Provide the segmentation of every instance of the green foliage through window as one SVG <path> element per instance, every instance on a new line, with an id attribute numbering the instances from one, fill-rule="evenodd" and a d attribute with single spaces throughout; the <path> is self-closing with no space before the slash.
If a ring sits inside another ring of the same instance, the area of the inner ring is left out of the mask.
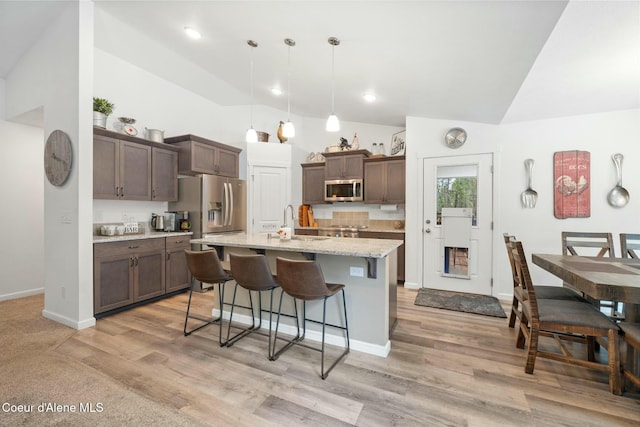
<path id="1" fill-rule="evenodd" d="M 437 224 L 441 224 L 441 212 L 443 207 L 448 208 L 473 208 L 472 226 L 477 224 L 477 177 L 447 177 L 437 179 Z"/>

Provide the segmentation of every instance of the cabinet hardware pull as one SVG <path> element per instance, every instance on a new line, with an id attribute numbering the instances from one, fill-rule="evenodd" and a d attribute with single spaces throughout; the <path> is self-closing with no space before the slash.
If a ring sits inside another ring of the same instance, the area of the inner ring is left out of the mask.
<path id="1" fill-rule="evenodd" d="M 135 260 L 135 265 L 138 266 L 138 263 L 139 259 L 136 255 Z"/>
<path id="2" fill-rule="evenodd" d="M 170 260 L 170 253 L 167 253 L 167 260 Z"/>
<path id="3" fill-rule="evenodd" d="M 133 246 L 128 246 L 128 249 L 135 249 L 140 247 L 137 245 Z"/>
<path id="4" fill-rule="evenodd" d="M 134 257 L 130 258 L 130 266 L 133 267 L 134 265 L 134 258 L 132 258 Z"/>
<path id="5" fill-rule="evenodd" d="M 180 240 L 175 242 L 176 244 L 180 244 L 184 242 L 183 240 Z"/>

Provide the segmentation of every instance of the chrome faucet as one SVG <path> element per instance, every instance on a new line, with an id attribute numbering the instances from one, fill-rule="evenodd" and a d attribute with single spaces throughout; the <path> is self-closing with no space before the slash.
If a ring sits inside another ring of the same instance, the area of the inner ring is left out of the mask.
<path id="1" fill-rule="evenodd" d="M 283 227 L 286 227 L 287 225 L 287 211 L 290 207 L 291 211 L 291 218 L 293 222 L 292 226 L 295 222 L 295 220 L 293 206 L 290 204 L 284 208 L 283 217 Z"/>

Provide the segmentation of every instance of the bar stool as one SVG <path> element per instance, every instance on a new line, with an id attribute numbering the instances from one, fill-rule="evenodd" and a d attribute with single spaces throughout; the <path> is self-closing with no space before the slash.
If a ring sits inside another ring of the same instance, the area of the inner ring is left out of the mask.
<path id="1" fill-rule="evenodd" d="M 315 261 L 293 260 L 277 257 L 277 275 L 278 281 L 283 291 L 280 297 L 274 342 L 274 352 L 271 360 L 277 360 L 280 354 L 294 345 L 298 345 L 321 352 L 321 372 L 320 376 L 324 381 L 330 372 L 345 355 L 349 353 L 350 348 L 345 295 L 343 284 L 330 284 L 326 283 L 320 267 Z M 277 341 L 283 297 L 285 293 L 293 298 L 295 314 L 297 325 L 297 335 L 289 341 L 279 350 L 275 353 L 275 348 Z M 325 338 L 326 326 L 343 330 L 346 338 L 346 348 L 327 370 L 324 369 Z M 336 295 L 340 290 L 342 294 L 344 315 L 344 326 L 333 325 L 326 322 L 326 302 L 329 297 Z M 306 334 L 306 321 L 322 324 L 322 343 L 320 349 L 302 343 Z M 321 322 L 306 318 L 306 301 L 323 300 L 323 317 Z M 300 320 L 298 314 L 297 299 L 302 300 L 302 335 L 300 335 Z"/>
<path id="2" fill-rule="evenodd" d="M 192 277 L 191 287 L 189 293 L 189 297 L 184 326 L 184 335 L 187 336 L 196 331 L 216 322 L 221 322 L 222 316 L 222 309 L 224 297 L 224 284 L 233 279 L 225 271 L 219 258 L 215 250 L 197 251 L 185 250 L 187 265 Z M 204 283 L 217 284 L 220 300 L 220 317 L 207 319 L 200 316 L 190 314 L 190 308 L 196 279 Z M 188 331 L 187 326 L 190 318 L 199 320 L 204 323 Z M 221 347 L 225 344 L 222 341 L 222 324 L 219 331 L 219 343 Z"/>
<path id="3" fill-rule="evenodd" d="M 263 255 L 242 255 L 230 253 L 230 258 L 231 274 L 236 282 L 234 289 L 226 338 L 225 345 L 229 347 L 242 338 L 261 329 L 262 321 L 262 300 L 261 296 L 263 291 L 270 291 L 269 316 L 268 351 L 269 358 L 272 354 L 272 333 L 273 293 L 275 289 L 279 287 L 271 272 L 265 256 Z M 229 339 L 234 310 L 235 306 L 251 310 L 252 322 L 250 327 L 242 329 L 237 334 Z M 238 285 L 246 290 L 248 290 L 250 307 L 235 305 L 236 297 Z M 256 326 L 255 314 L 252 297 L 252 292 L 258 292 L 258 311 L 259 321 Z"/>

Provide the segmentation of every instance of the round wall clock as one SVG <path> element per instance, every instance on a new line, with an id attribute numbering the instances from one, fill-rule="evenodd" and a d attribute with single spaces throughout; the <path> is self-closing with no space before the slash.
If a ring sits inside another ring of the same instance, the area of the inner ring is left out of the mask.
<path id="1" fill-rule="evenodd" d="M 63 184 L 67 179 L 71 170 L 73 157 L 72 152 L 72 145 L 69 136 L 64 132 L 60 130 L 54 130 L 49 136 L 46 142 L 44 152 L 44 166 L 46 177 L 52 185 L 59 186 Z"/>
<path id="2" fill-rule="evenodd" d="M 465 130 L 461 128 L 452 128 L 448 130 L 445 136 L 445 141 L 446 145 L 450 148 L 456 149 L 460 147 L 465 143 L 467 138 L 467 134 Z"/>

